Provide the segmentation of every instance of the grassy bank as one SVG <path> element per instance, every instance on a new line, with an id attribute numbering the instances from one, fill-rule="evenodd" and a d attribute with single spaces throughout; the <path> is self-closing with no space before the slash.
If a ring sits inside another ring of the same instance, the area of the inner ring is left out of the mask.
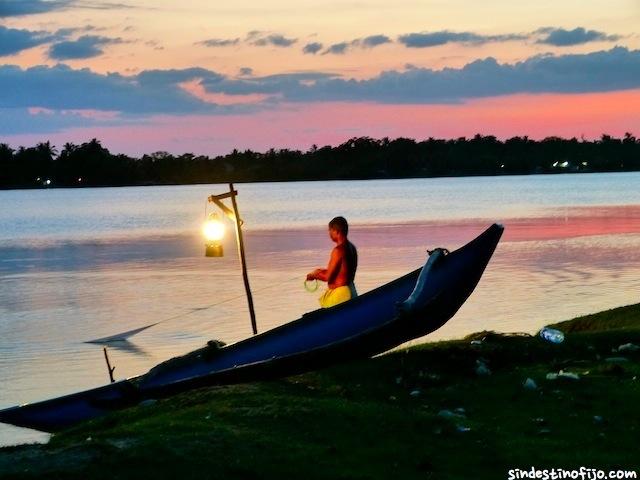
<path id="1" fill-rule="evenodd" d="M 0 449 L 0 478 L 181 478 L 279 478 L 331 479 L 404 478 L 507 478 L 508 468 L 592 467 L 638 469 L 638 441 L 640 437 L 640 351 L 617 347 L 630 343 L 640 346 L 640 303 L 555 324 L 567 334 L 562 344 L 552 344 L 536 336 L 481 331 L 459 340 L 431 343 L 367 360 L 277 381 L 203 389 L 109 416 L 54 436 L 48 445 L 32 445 Z M 553 380 L 545 376 L 561 371 L 578 374 L 578 380 L 561 376 Z M 534 389 L 522 385 L 528 377 L 536 384 Z"/>

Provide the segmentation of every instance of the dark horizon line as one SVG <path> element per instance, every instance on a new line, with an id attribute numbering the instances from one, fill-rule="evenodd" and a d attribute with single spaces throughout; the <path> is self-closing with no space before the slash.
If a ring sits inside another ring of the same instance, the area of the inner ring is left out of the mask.
<path id="1" fill-rule="evenodd" d="M 490 134 L 475 133 L 473 136 L 427 137 L 421 140 L 406 136 L 397 136 L 392 139 L 388 136 L 380 137 L 373 137 L 366 135 L 351 137 L 347 140 L 336 144 L 326 144 L 321 147 L 314 143 L 305 150 L 298 148 L 281 148 L 271 147 L 264 151 L 260 151 L 247 148 L 241 150 L 236 146 L 230 152 L 215 154 L 212 158 L 216 158 L 230 155 L 235 152 L 242 153 L 248 152 L 262 154 L 266 154 L 273 151 L 284 151 L 306 153 L 312 151 L 313 147 L 320 149 L 329 147 L 336 148 L 355 139 L 368 139 L 376 141 L 384 141 L 409 140 L 418 143 L 433 141 L 471 141 L 477 139 L 492 139 L 503 144 L 511 140 L 523 140 L 530 142 L 537 143 L 556 140 L 583 143 L 595 143 L 605 139 L 614 140 L 624 140 L 630 138 L 636 140 L 635 134 L 627 130 L 623 135 L 619 137 L 602 132 L 599 138 L 587 139 L 583 133 L 578 137 L 574 135 L 570 137 L 555 135 L 548 135 L 538 140 L 530 138 L 529 135 L 516 135 L 500 140 L 498 136 Z M 192 152 L 174 153 L 163 149 L 142 154 L 142 156 L 160 153 L 167 153 L 174 156 L 193 155 L 197 157 L 206 156 L 211 157 L 211 154 L 196 154 Z M 15 151 L 22 149 L 33 148 L 43 144 L 51 144 L 51 140 L 40 141 L 29 147 L 21 145 L 12 148 L 7 142 L 0 141 L 0 148 L 5 146 Z M 64 142 L 61 146 L 68 144 L 75 145 L 80 145 L 95 141 L 102 145 L 102 141 L 95 137 L 90 140 L 77 144 L 73 142 Z M 115 155 L 124 155 L 133 158 L 137 158 L 134 154 L 118 153 Z"/>
<path id="2" fill-rule="evenodd" d="M 607 172 L 640 170 L 640 140 L 627 132 L 621 139 L 604 134 L 597 140 L 591 140 L 551 136 L 541 140 L 532 140 L 525 136 L 516 136 L 502 141 L 491 135 L 445 139 L 430 138 L 420 141 L 406 137 L 376 139 L 369 137 L 354 137 L 335 147 L 328 145 L 319 148 L 314 143 L 308 151 L 272 148 L 265 152 L 235 149 L 230 153 L 213 157 L 188 153 L 177 155 L 164 151 L 133 157 L 123 154 L 113 154 L 96 139 L 80 144 L 66 142 L 59 153 L 50 141 L 15 150 L 0 142 L 0 189 L 26 188 L 170 185 L 230 183 L 385 179 Z"/>

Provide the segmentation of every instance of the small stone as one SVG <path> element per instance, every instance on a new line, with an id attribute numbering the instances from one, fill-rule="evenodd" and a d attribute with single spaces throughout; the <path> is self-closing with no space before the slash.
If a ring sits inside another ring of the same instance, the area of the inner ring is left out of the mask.
<path id="1" fill-rule="evenodd" d="M 394 396 L 390 396 L 389 399 L 391 401 L 396 401 L 396 397 Z"/>
<path id="2" fill-rule="evenodd" d="M 471 430 L 471 429 L 472 428 L 460 425 L 456 427 L 456 430 L 459 432 L 467 432 Z"/>
<path id="3" fill-rule="evenodd" d="M 92 441 L 92 437 L 87 437 L 86 440 L 86 442 L 90 442 Z"/>
<path id="4" fill-rule="evenodd" d="M 594 415 L 593 418 L 594 422 L 597 423 L 603 423 L 603 417 L 599 415 Z"/>
<path id="5" fill-rule="evenodd" d="M 475 373 L 479 376 L 487 376 L 491 375 L 491 371 L 490 370 L 485 364 L 481 363 L 479 364 L 478 364 L 475 370 Z"/>
<path id="6" fill-rule="evenodd" d="M 560 370 L 558 374 L 558 377 L 574 380 L 579 380 L 580 378 L 578 374 L 571 372 L 565 372 L 562 370 Z"/>
<path id="7" fill-rule="evenodd" d="M 605 361 L 609 363 L 621 363 L 628 362 L 628 358 L 620 356 L 615 356 L 613 357 L 609 357 L 605 358 Z"/>
<path id="8" fill-rule="evenodd" d="M 445 418 L 464 418 L 465 416 L 464 414 L 456 413 L 452 411 L 447 409 L 444 409 L 439 411 L 437 415 L 440 417 Z"/>
<path id="9" fill-rule="evenodd" d="M 552 373 L 554 372 L 547 373 L 545 378 L 548 380 L 567 379 L 575 380 L 579 380 L 580 378 L 578 374 L 571 372 L 566 372 L 562 370 L 561 370 L 557 373 Z"/>
<path id="10" fill-rule="evenodd" d="M 482 343 L 482 341 L 480 340 L 473 340 L 469 343 L 472 345 L 481 345 Z"/>
<path id="11" fill-rule="evenodd" d="M 454 410 L 456 413 L 464 415 L 465 413 L 465 409 L 462 407 L 457 407 L 459 408 L 455 408 Z"/>
<path id="12" fill-rule="evenodd" d="M 526 389 L 530 390 L 534 390 L 537 389 L 537 385 L 534 380 L 530 378 L 526 378 L 526 379 L 523 383 L 523 387 Z"/>
<path id="13" fill-rule="evenodd" d="M 625 343 L 627 344 L 620 345 L 617 350 L 618 352 L 622 352 L 626 351 L 635 352 L 639 350 L 640 350 L 640 346 L 636 345 L 632 343 Z"/>
<path id="14" fill-rule="evenodd" d="M 417 389 L 410 392 L 410 396 L 415 397 L 416 397 L 420 396 L 421 392 L 421 391 Z"/>
<path id="15" fill-rule="evenodd" d="M 127 449 L 131 446 L 133 442 L 131 440 L 125 439 L 119 439 L 115 440 L 108 440 L 107 442 L 111 445 L 120 450 Z"/>

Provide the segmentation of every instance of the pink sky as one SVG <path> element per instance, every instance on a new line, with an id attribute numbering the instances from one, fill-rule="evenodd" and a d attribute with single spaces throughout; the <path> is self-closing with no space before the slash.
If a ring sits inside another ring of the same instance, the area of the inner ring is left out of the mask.
<path id="1" fill-rule="evenodd" d="M 262 151 L 272 148 L 295 148 L 305 150 L 315 143 L 319 146 L 339 144 L 354 136 L 388 137 L 393 138 L 403 136 L 417 139 L 470 137 L 477 133 L 494 135 L 502 139 L 517 135 L 538 139 L 550 136 L 597 138 L 604 133 L 620 137 L 626 132 L 640 134 L 640 89 L 619 92 L 564 95 L 553 94 L 515 95 L 483 99 L 455 105 L 388 105 L 368 103 L 340 103 L 336 102 L 284 105 L 275 110 L 251 114 L 220 116 L 157 116 L 144 125 L 76 128 L 45 136 L 58 146 L 68 141 L 79 143 L 97 137 L 111 150 L 139 155 L 156 151 L 168 151 L 173 153 L 224 154 L 236 148 Z M 41 134 L 14 135 L 14 142 L 21 144 L 32 144 L 44 138 Z"/>
<path id="2" fill-rule="evenodd" d="M 338 144 L 354 136 L 429 138 L 451 138 L 481 134 L 505 138 L 517 135 L 538 139 L 550 136 L 598 138 L 603 133 L 621 137 L 627 131 L 639 136 L 640 114 L 640 11 L 636 1 L 542 0 L 534 4 L 504 0 L 442 2 L 438 0 L 384 2 L 380 0 L 354 3 L 324 0 L 310 4 L 284 0 L 260 4 L 247 0 L 238 0 L 232 6 L 201 0 L 191 2 L 139 0 L 108 4 L 108 8 L 89 8 L 84 2 L 58 2 L 63 7 L 0 18 L 0 90 L 0 141 L 16 147 L 50 139 L 56 146 L 98 138 L 112 151 L 137 155 L 164 150 L 176 153 L 223 154 L 236 149 L 300 148 Z M 65 78 L 39 77 L 31 69 L 61 66 L 72 68 Z M 304 91 L 313 81 L 295 75 L 329 75 L 343 83 L 320 85 L 316 90 Z M 227 108 L 258 106 L 253 112 L 224 113 L 201 106 Z M 153 70 L 161 75 L 146 86 L 136 75 Z M 201 71 L 175 81 L 167 77 L 189 69 Z M 270 84 L 278 75 L 290 78 L 290 82 Z M 304 48 L 315 43 L 322 45 L 311 55 Z M 351 89 L 348 81 L 371 81 Z M 380 44 L 366 44 L 374 36 L 384 39 Z M 545 58 L 557 58 L 555 65 L 545 65 Z M 343 44 L 340 54 L 329 50 Z M 495 63 L 476 64 L 491 58 Z"/>

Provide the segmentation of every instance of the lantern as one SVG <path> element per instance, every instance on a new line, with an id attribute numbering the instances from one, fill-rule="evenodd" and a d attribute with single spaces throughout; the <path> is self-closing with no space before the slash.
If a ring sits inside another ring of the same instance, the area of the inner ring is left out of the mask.
<path id="1" fill-rule="evenodd" d="M 221 243 L 225 232 L 225 227 L 218 214 L 212 212 L 207 219 L 203 227 L 203 233 L 206 241 L 205 246 L 206 247 L 205 254 L 206 257 L 223 257 L 223 247 Z"/>

